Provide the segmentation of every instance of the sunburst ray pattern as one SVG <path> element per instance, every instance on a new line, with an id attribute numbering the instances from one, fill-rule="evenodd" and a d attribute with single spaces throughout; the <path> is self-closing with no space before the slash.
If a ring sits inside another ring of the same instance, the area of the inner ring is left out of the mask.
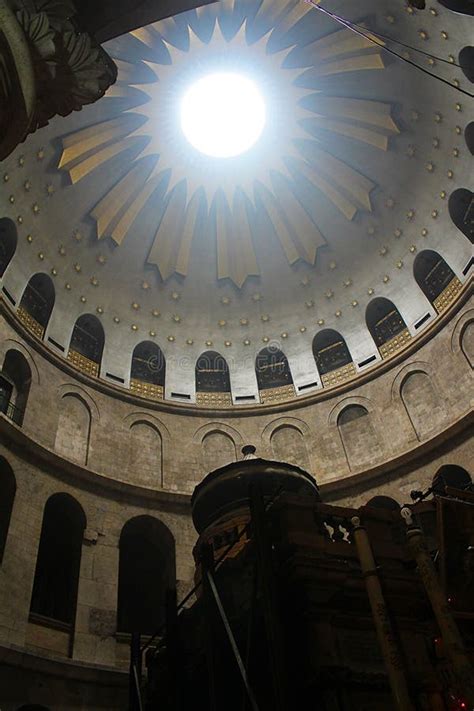
<path id="1" fill-rule="evenodd" d="M 108 91 L 107 98 L 128 101 L 132 108 L 123 109 L 113 118 L 82 129 L 64 138 L 59 167 L 68 172 L 72 184 L 87 179 L 94 170 L 127 151 L 132 157 L 126 171 L 89 212 L 96 222 L 98 239 L 111 238 L 118 245 L 131 236 L 133 223 L 147 203 L 158 195 L 166 201 L 147 261 L 155 265 L 164 281 L 175 273 L 187 276 L 199 209 L 204 206 L 215 225 L 218 279 L 229 279 L 241 288 L 248 277 L 260 274 L 250 214 L 257 204 L 265 209 L 279 244 L 290 265 L 300 260 L 315 264 L 318 248 L 326 242 L 321 230 L 299 201 L 296 177 L 302 176 L 349 221 L 360 211 L 370 211 L 374 182 L 331 153 L 324 140 L 327 135 L 344 136 L 386 152 L 390 137 L 399 133 L 389 104 L 357 97 L 336 96 L 337 75 L 384 68 L 380 47 L 346 29 L 338 29 L 299 47 L 288 39 L 297 25 L 311 9 L 307 4 L 293 0 L 226 0 L 132 32 L 134 43 L 143 49 L 141 58 L 134 58 L 128 42 L 117 59 L 120 80 Z M 177 110 L 182 92 L 194 79 L 217 66 L 251 72 L 261 87 L 267 103 L 268 123 L 260 140 L 248 153 L 231 159 L 212 159 L 199 154 L 186 141 L 180 129 Z M 324 91 L 330 77 L 332 89 L 330 95 Z"/>

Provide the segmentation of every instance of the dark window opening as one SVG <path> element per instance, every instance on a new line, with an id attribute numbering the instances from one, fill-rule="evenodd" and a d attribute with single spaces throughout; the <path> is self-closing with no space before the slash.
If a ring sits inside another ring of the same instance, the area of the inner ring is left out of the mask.
<path id="1" fill-rule="evenodd" d="M 156 344 L 146 341 L 137 345 L 133 352 L 131 370 L 131 378 L 144 382 L 164 387 L 165 383 L 165 358 L 160 348 Z"/>
<path id="2" fill-rule="evenodd" d="M 474 194 L 469 189 L 463 188 L 459 188 L 450 195 L 448 208 L 451 218 L 456 227 L 474 244 Z"/>
<path id="3" fill-rule="evenodd" d="M 432 304 L 436 299 L 444 290 L 448 286 L 456 275 L 446 262 L 437 252 L 430 250 L 424 250 L 417 255 L 414 264 L 414 273 L 415 279 L 423 292 Z"/>
<path id="4" fill-rule="evenodd" d="M 16 490 L 16 481 L 12 469 L 4 458 L 0 456 L 0 565 L 2 563 L 5 549 Z"/>
<path id="5" fill-rule="evenodd" d="M 274 388 L 294 384 L 286 356 L 278 349 L 265 348 L 260 351 L 256 359 L 256 371 L 258 386 L 259 390 Z"/>
<path id="6" fill-rule="evenodd" d="M 20 307 L 24 309 L 37 323 L 45 329 L 47 326 L 55 301 L 55 291 L 53 283 L 50 277 L 45 274 L 35 274 L 29 281 L 26 287 L 20 302 Z"/>
<path id="7" fill-rule="evenodd" d="M 322 375 L 338 369 L 352 362 L 352 358 L 344 338 L 336 331 L 331 329 L 325 329 L 314 336 L 312 347 L 314 356 L 319 373 Z"/>
<path id="8" fill-rule="evenodd" d="M 468 80 L 472 83 L 474 83 L 474 46 L 466 46 L 460 51 L 459 56 L 459 64 L 464 74 Z"/>
<path id="9" fill-rule="evenodd" d="M 230 378 L 228 366 L 226 361 L 218 352 L 208 351 L 200 355 L 197 361 L 195 370 L 196 384 L 196 392 L 231 392 Z"/>
<path id="10" fill-rule="evenodd" d="M 474 155 L 474 121 L 472 121 L 466 126 L 464 134 L 466 144 L 470 153 Z"/>
<path id="11" fill-rule="evenodd" d="M 398 310 L 391 301 L 382 297 L 371 300 L 366 309 L 366 320 L 367 326 L 377 346 L 382 345 L 406 329 L 406 325 Z"/>
<path id="12" fill-rule="evenodd" d="M 140 516 L 127 522 L 122 530 L 119 547 L 118 617 L 117 624 L 119 632 L 150 634 L 155 633 L 165 620 L 165 603 L 167 590 L 175 588 L 176 583 L 175 560 L 175 544 L 173 536 L 167 527 L 159 521 L 149 516 Z"/>
<path id="13" fill-rule="evenodd" d="M 57 621 L 72 625 L 75 617 L 82 545 L 86 521 L 85 515 L 80 505 L 68 494 L 55 494 L 47 501 L 44 512 L 30 609 L 32 613 Z"/>
<path id="14" fill-rule="evenodd" d="M 25 357 L 18 351 L 11 349 L 6 353 L 0 377 L 0 411 L 5 414 L 18 425 L 22 425 L 27 402 L 31 383 L 31 369 Z"/>
<path id="15" fill-rule="evenodd" d="M 12 220 L 3 217 L 0 221 L 0 277 L 2 277 L 4 273 L 15 253 L 17 245 L 17 233 L 15 225 Z"/>
<path id="16" fill-rule="evenodd" d="M 84 314 L 77 319 L 70 342 L 70 349 L 87 358 L 97 364 L 101 362 L 104 345 L 104 333 L 103 328 L 99 320 L 94 316 L 90 314 Z"/>
<path id="17" fill-rule="evenodd" d="M 353 404 L 346 407 L 339 415 L 337 421 L 337 426 L 343 426 L 353 421 L 366 416 L 369 414 L 366 408 L 360 405 Z"/>
<path id="18" fill-rule="evenodd" d="M 434 478 L 432 486 L 434 494 L 441 496 L 445 495 L 447 486 L 457 489 L 464 490 L 470 490 L 473 486 L 470 474 L 462 467 L 458 465 L 449 464 L 441 466 Z"/>

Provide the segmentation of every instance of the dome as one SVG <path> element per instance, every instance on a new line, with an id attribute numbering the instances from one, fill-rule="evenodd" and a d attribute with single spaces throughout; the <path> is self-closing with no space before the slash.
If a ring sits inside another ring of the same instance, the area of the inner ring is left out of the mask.
<path id="1" fill-rule="evenodd" d="M 5 276 L 5 288 L 19 300 L 29 279 L 39 272 L 52 276 L 56 297 L 44 339 L 50 349 L 67 357 L 75 324 L 86 313 L 97 318 L 104 332 L 104 357 L 93 373 L 112 384 L 129 385 L 132 352 L 143 341 L 155 341 L 168 363 L 164 399 L 221 407 L 291 400 L 358 377 L 413 341 L 444 307 L 431 303 L 414 277 L 414 262 L 426 248 L 449 266 L 450 300 L 460 295 L 471 250 L 469 239 L 453 225 L 448 205 L 450 195 L 470 182 L 469 152 L 462 136 L 469 119 L 465 97 L 456 89 L 470 86 L 458 64 L 458 53 L 468 41 L 467 21 L 442 9 L 418 15 L 411 7 L 393 14 L 392 3 L 359 2 L 346 9 L 357 33 L 309 5 L 279 2 L 219 3 L 141 28 L 105 44 L 118 67 L 118 80 L 101 101 L 65 119 L 57 118 L 22 144 L 4 164 L 1 211 L 18 232 L 18 248 Z M 215 71 L 238 72 L 257 86 L 265 102 L 266 122 L 257 143 L 239 155 L 221 159 L 203 154 L 188 142 L 179 122 L 179 106 L 190 85 Z M 196 397 L 194 369 L 201 352 L 218 350 L 230 370 L 231 393 L 208 399 Z M 291 376 L 267 396 L 258 393 L 254 364 L 263 347 L 285 355 Z M 326 377 L 312 351 L 313 339 L 328 328 L 337 334 L 328 354 L 337 377 Z M 386 299 L 379 319 L 395 314 L 382 336 L 374 336 L 366 319 L 374 299 Z M 384 49 L 385 44 L 450 82 L 456 85 L 449 88 Z M 343 341 L 348 355 L 343 364 L 334 344 Z M 69 360 L 90 374 L 91 368 L 73 356 Z M 415 47 L 405 52 L 398 38 Z"/>

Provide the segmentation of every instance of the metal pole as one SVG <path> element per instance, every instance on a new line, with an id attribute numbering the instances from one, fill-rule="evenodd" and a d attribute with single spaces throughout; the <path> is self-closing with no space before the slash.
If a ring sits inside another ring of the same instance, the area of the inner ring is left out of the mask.
<path id="1" fill-rule="evenodd" d="M 142 711 L 140 687 L 141 667 L 140 633 L 132 632 L 131 638 L 130 651 L 129 689 L 129 711 Z"/>
<path id="2" fill-rule="evenodd" d="M 172 700 L 173 711 L 180 711 L 182 707 L 181 690 L 181 686 L 179 676 L 179 634 L 177 608 L 177 593 L 176 588 L 167 590 L 166 596 L 166 636 L 168 659 L 172 690 Z"/>
<path id="3" fill-rule="evenodd" d="M 391 624 L 387 606 L 384 598 L 378 573 L 369 538 L 366 530 L 361 524 L 360 518 L 356 516 L 351 519 L 354 529 L 353 534 L 367 591 L 377 635 L 383 656 L 395 705 L 398 711 L 414 711 L 408 688 L 402 660 L 396 639 Z"/>
<path id="4" fill-rule="evenodd" d="M 265 508 L 261 487 L 255 483 L 250 485 L 250 500 L 252 535 L 255 543 L 258 565 L 258 577 L 261 586 L 264 616 L 272 680 L 275 711 L 285 711 L 286 707 L 285 700 L 286 693 L 285 684 L 286 675 L 283 660 L 283 652 L 282 635 L 276 595 L 276 584 L 272 564 L 272 548 L 266 531 Z"/>
<path id="5" fill-rule="evenodd" d="M 464 647 L 463 641 L 447 601 L 430 554 L 426 547 L 421 529 L 414 522 L 412 512 L 409 507 L 404 507 L 401 512 L 407 526 L 407 539 L 409 548 L 417 564 L 418 570 L 431 604 L 443 641 L 443 647 L 450 663 L 461 694 L 464 696 L 469 708 L 474 707 L 474 670 Z"/>
<path id="6" fill-rule="evenodd" d="M 204 544 L 201 548 L 201 576 L 203 588 L 203 602 L 206 619 L 205 631 L 206 643 L 206 656 L 208 672 L 209 696 L 209 711 L 218 711 L 216 695 L 215 654 L 216 652 L 214 642 L 214 613 L 212 601 L 213 594 L 210 586 L 208 572 L 212 572 L 214 568 L 214 560 L 212 547 Z"/>

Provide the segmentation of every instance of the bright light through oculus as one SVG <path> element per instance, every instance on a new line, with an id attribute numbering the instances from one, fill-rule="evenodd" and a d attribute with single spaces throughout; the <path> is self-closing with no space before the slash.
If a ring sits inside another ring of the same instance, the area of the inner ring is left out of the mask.
<path id="1" fill-rule="evenodd" d="M 265 105 L 262 96 L 253 81 L 241 75 L 232 73 L 216 73 L 202 78 L 192 85 L 183 98 L 181 106 L 181 127 L 188 141 L 200 152 L 210 156 L 224 158 L 236 156 L 249 150 L 257 141 L 261 135 L 266 121 Z"/>

